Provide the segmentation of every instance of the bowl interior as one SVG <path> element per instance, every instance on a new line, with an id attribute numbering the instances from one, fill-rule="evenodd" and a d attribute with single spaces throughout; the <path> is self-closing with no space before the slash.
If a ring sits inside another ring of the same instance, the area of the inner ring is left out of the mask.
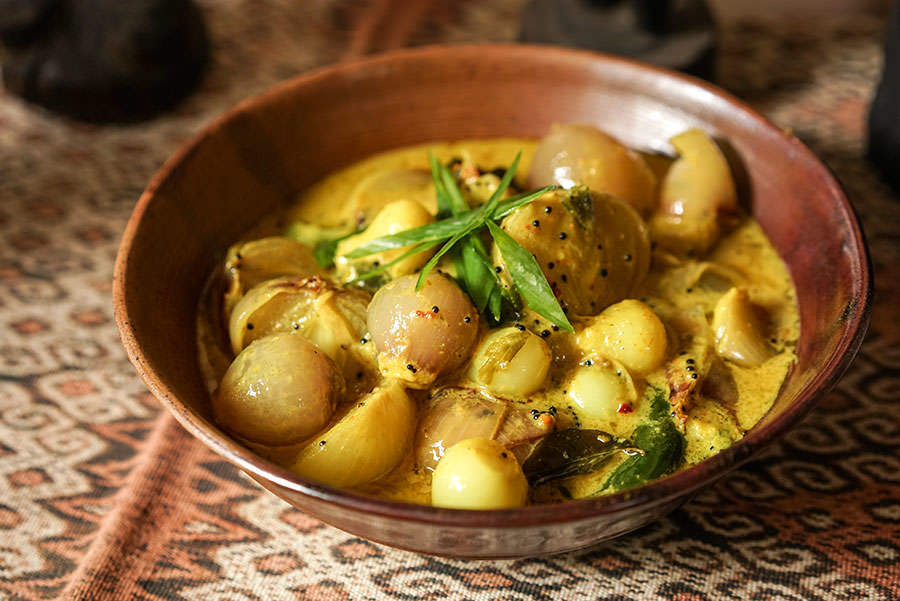
<path id="1" fill-rule="evenodd" d="M 190 429 L 231 460 L 295 490 L 341 498 L 345 493 L 314 486 L 252 458 L 208 421 L 208 399 L 197 366 L 194 333 L 195 308 L 203 281 L 227 246 L 264 215 L 278 208 L 299 190 L 334 170 L 378 151 L 426 141 L 495 136 L 541 136 L 556 121 L 592 123 L 637 148 L 668 151 L 667 138 L 692 126 L 700 126 L 730 144 L 744 178 L 743 190 L 756 217 L 787 264 L 796 284 L 802 324 L 797 363 L 772 410 L 746 437 L 704 473 L 708 481 L 760 444 L 769 441 L 809 407 L 814 395 L 836 379 L 854 352 L 865 326 L 870 285 L 862 235 L 839 185 L 804 145 L 713 88 L 664 71 L 590 53 L 521 46 L 480 46 L 413 50 L 321 71 L 297 78 L 240 105 L 212 125 L 168 162 L 144 193 L 126 232 L 116 271 L 117 316 L 128 353 L 151 389 Z"/>

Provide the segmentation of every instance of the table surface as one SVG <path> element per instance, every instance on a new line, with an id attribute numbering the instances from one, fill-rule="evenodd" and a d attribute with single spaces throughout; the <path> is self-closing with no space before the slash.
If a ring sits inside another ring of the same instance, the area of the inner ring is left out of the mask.
<path id="1" fill-rule="evenodd" d="M 900 308 L 900 205 L 864 160 L 864 117 L 880 64 L 880 22 L 860 17 L 837 24 L 790 23 L 730 26 L 722 35 L 720 83 L 805 140 L 842 178 L 864 222 L 876 268 L 877 302 L 869 336 L 849 373 L 802 424 L 766 453 L 660 522 L 587 552 L 520 561 L 474 562 L 430 558 L 379 546 L 324 525 L 266 493 L 183 431 L 148 393 L 127 362 L 113 322 L 110 296 L 113 261 L 124 224 L 145 183 L 166 157 L 198 127 L 235 102 L 308 68 L 388 47 L 436 41 L 514 40 L 522 0 L 406 3 L 387 30 L 377 27 L 390 3 L 360 0 L 209 0 L 204 3 L 214 45 L 214 64 L 199 90 L 173 112 L 149 123 L 125 127 L 97 127 L 69 123 L 0 93 L 0 491 L 0 601 L 47 599 L 238 601 L 288 599 L 809 599 L 900 599 Z"/>

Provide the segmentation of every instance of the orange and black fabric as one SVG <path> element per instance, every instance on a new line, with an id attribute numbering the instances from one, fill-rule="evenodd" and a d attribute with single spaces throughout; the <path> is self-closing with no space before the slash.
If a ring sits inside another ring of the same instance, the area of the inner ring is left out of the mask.
<path id="1" fill-rule="evenodd" d="M 113 261 L 124 224 L 145 183 L 175 148 L 209 119 L 240 100 L 307 69 L 377 50 L 413 43 L 515 40 L 522 0 L 393 3 L 370 0 L 204 0 L 211 35 L 213 64 L 198 90 L 172 112 L 147 123 L 125 126 L 85 126 L 62 120 L 0 92 L 0 600 L 176 601 L 375 600 L 726 600 L 835 601 L 900 599 L 900 304 L 900 205 L 864 159 L 864 117 L 880 67 L 882 24 L 861 17 L 830 25 L 800 22 L 732 27 L 723 32 L 720 83 L 807 142 L 839 175 L 861 214 L 875 264 L 877 299 L 870 333 L 851 370 L 805 421 L 764 454 L 657 523 L 586 552 L 518 561 L 472 562 L 421 556 L 372 544 L 315 521 L 266 492 L 182 430 L 148 393 L 124 356 L 112 318 L 110 294 Z M 404 6 L 383 28 L 391 3 Z"/>

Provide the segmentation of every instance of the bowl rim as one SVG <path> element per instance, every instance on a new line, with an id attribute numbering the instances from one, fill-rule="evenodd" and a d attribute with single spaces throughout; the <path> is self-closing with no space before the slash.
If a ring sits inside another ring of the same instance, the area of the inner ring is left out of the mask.
<path id="1" fill-rule="evenodd" d="M 786 135 L 783 130 L 731 94 L 714 85 L 694 77 L 627 58 L 587 50 L 524 44 L 493 44 L 433 45 L 402 49 L 314 69 L 280 83 L 242 101 L 209 122 L 183 143 L 153 176 L 135 206 L 124 231 L 114 267 L 113 298 L 115 319 L 127 356 L 150 391 L 188 431 L 229 462 L 255 477 L 309 498 L 330 503 L 349 510 L 409 522 L 461 528 L 476 527 L 509 528 L 584 520 L 646 504 L 658 505 L 690 493 L 732 471 L 803 418 L 822 395 L 832 388 L 850 365 L 862 342 L 871 316 L 873 292 L 872 269 L 863 231 L 854 209 L 834 174 L 807 146 L 791 134 L 786 142 L 820 171 L 829 193 L 836 199 L 841 216 L 849 225 L 851 258 L 858 263 L 860 277 L 854 292 L 860 296 L 847 313 L 841 338 L 820 371 L 799 391 L 793 404 L 769 422 L 748 432 L 743 439 L 708 459 L 663 478 L 629 490 L 593 498 L 499 510 L 468 510 L 440 508 L 372 497 L 307 480 L 267 460 L 237 442 L 179 400 L 149 365 L 129 316 L 125 282 L 132 246 L 142 219 L 161 185 L 196 149 L 206 137 L 239 114 L 277 98 L 288 91 L 332 76 L 348 74 L 398 62 L 444 57 L 490 56 L 503 59 L 533 57 L 597 64 L 603 62 L 700 89 L 726 103 L 769 134 Z"/>

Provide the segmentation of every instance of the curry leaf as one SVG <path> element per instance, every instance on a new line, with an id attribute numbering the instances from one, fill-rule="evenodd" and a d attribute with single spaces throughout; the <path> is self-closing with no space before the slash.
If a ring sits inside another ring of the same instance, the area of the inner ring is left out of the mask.
<path id="1" fill-rule="evenodd" d="M 414 255 L 427 250 L 437 245 L 437 243 L 429 242 L 423 242 L 413 246 L 408 250 L 397 257 L 386 263 L 380 265 L 356 277 L 347 283 L 355 283 L 361 281 L 367 280 L 385 271 L 400 262 Z"/>
<path id="2" fill-rule="evenodd" d="M 327 269 L 333 265 L 337 247 L 340 241 L 339 239 L 330 240 L 320 242 L 313 248 L 313 257 L 320 266 Z"/>
<path id="3" fill-rule="evenodd" d="M 569 332 L 575 332 L 557 300 L 534 256 L 523 247 L 513 238 L 489 219 L 487 225 L 505 263 L 509 276 L 524 302 L 529 308 L 545 318 L 552 323 Z"/>
<path id="4" fill-rule="evenodd" d="M 616 467 L 608 477 L 602 487 L 596 494 L 609 490 L 620 491 L 643 484 L 673 471 L 681 461 L 684 448 L 684 438 L 669 415 L 670 407 L 665 392 L 657 388 L 651 388 L 652 394 L 650 420 L 636 427 L 631 438 L 635 446 L 644 452 L 630 456 Z"/>
<path id="5" fill-rule="evenodd" d="M 478 218 L 478 214 L 473 214 L 469 219 L 469 223 L 462 229 L 452 236 L 441 248 L 436 254 L 432 256 L 422 269 L 416 286 L 416 290 L 420 290 L 426 277 L 437 264 L 441 257 L 448 252 L 462 239 L 478 228 L 483 224 Z"/>
<path id="6" fill-rule="evenodd" d="M 312 247 L 314 258 L 321 267 L 327 268 L 333 265 L 338 244 L 348 238 L 359 233 L 364 230 L 353 230 L 351 226 L 345 226 L 327 227 L 298 220 L 288 224 L 283 231 L 284 236 Z"/>
<path id="7" fill-rule="evenodd" d="M 437 164 L 437 177 L 435 180 L 436 186 L 441 184 L 446 192 L 447 200 L 449 206 L 452 214 L 456 215 L 469 210 L 469 206 L 464 199 L 450 171 L 446 166 Z M 432 168 L 433 178 L 435 173 L 434 168 Z"/>
<path id="8" fill-rule="evenodd" d="M 412 244 L 423 242 L 439 242 L 453 236 L 462 229 L 468 227 L 474 212 L 470 211 L 465 213 L 432 223 L 402 231 L 395 234 L 380 237 L 372 240 L 348 253 L 345 257 L 349 259 L 359 258 L 389 250 L 406 247 Z"/>
<path id="9" fill-rule="evenodd" d="M 532 310 L 569 332 L 573 330 L 533 256 L 493 223 L 520 207 L 534 200 L 556 186 L 551 186 L 501 201 L 515 175 L 521 156 L 521 151 L 506 171 L 496 189 L 486 203 L 475 209 L 469 208 L 450 170 L 429 153 L 429 162 L 434 183 L 440 221 L 372 240 L 345 255 L 350 260 L 382 252 L 412 246 L 404 255 L 356 278 L 358 282 L 374 276 L 407 257 L 442 243 L 440 250 L 432 256 L 419 273 L 416 289 L 420 289 L 429 273 L 436 267 L 441 258 L 450 253 L 461 285 L 465 288 L 479 312 L 489 311 L 494 322 L 501 322 L 504 298 L 517 312 L 520 306 L 519 295 Z M 478 232 L 487 225 L 502 255 L 513 284 L 512 289 L 507 289 L 495 271 Z"/>
<path id="10" fill-rule="evenodd" d="M 492 217 L 497 206 L 501 198 L 511 183 L 517 169 L 521 156 L 521 151 L 517 153 L 513 162 L 507 170 L 497 188 L 482 208 L 486 216 Z"/>
<path id="11" fill-rule="evenodd" d="M 491 310 L 491 317 L 495 325 L 502 321 L 501 317 L 502 301 L 506 302 L 513 312 L 517 313 L 521 308 L 521 302 L 517 295 L 514 288 L 508 288 L 503 282 L 487 254 L 478 232 L 469 235 L 473 241 L 470 258 L 471 262 L 480 261 L 480 266 L 473 267 L 471 271 L 478 275 L 485 297 L 491 301 L 487 305 Z M 494 299 L 493 294 L 499 291 L 499 297 Z"/>
<path id="12" fill-rule="evenodd" d="M 472 233 L 460 243 L 460 260 L 461 264 L 458 268 L 458 274 L 478 311 L 483 313 L 488 304 L 489 299 L 496 284 L 490 264 L 486 265 L 484 260 L 479 254 L 477 247 L 481 242 L 477 233 Z"/>
<path id="13" fill-rule="evenodd" d="M 491 316 L 495 322 L 500 322 L 502 317 L 502 295 L 500 287 L 494 287 L 488 300 L 488 306 Z"/>
<path id="14" fill-rule="evenodd" d="M 479 313 L 495 306 L 490 304 L 497 282 L 482 242 L 476 230 L 459 241 L 458 249 L 454 249 L 453 255 L 457 276 L 471 298 Z M 437 162 L 433 154 L 429 153 L 429 160 L 436 190 L 440 191 L 444 205 L 450 213 L 457 215 L 465 212 L 469 209 L 449 169 Z"/>
<path id="15" fill-rule="evenodd" d="M 545 436 L 523 464 L 523 470 L 531 486 L 538 486 L 549 481 L 597 471 L 619 453 L 636 449 L 627 441 L 620 441 L 610 434 L 597 430 L 578 429 L 573 428 L 565 430 L 558 431 Z"/>
<path id="16" fill-rule="evenodd" d="M 432 241 L 436 242 L 450 238 L 466 225 L 469 219 L 483 208 L 472 209 L 438 221 L 393 234 L 376 238 L 357 248 L 344 256 L 349 259 L 355 259 L 389 250 L 405 247 L 415 243 Z M 499 220 L 521 206 L 533 201 L 547 191 L 556 187 L 550 186 L 528 194 L 516 196 L 499 203 L 491 218 L 495 220 Z"/>
<path id="17" fill-rule="evenodd" d="M 429 151 L 429 162 L 432 178 L 436 189 L 437 213 L 437 218 L 443 218 L 460 213 L 469 207 L 463 202 L 461 208 L 451 196 L 451 191 L 447 187 L 442 175 L 447 169 L 437 161 L 432 152 Z M 452 188 L 458 192 L 451 178 Z"/>
<path id="18" fill-rule="evenodd" d="M 559 188 L 555 185 L 544 187 L 532 192 L 520 194 L 509 198 L 499 202 L 491 218 L 496 221 L 501 219 L 518 208 L 533 201 L 547 192 Z"/>
<path id="19" fill-rule="evenodd" d="M 576 186 L 566 191 L 562 204 L 580 226 L 585 229 L 591 229 L 593 224 L 593 200 L 589 189 L 585 186 Z"/>

